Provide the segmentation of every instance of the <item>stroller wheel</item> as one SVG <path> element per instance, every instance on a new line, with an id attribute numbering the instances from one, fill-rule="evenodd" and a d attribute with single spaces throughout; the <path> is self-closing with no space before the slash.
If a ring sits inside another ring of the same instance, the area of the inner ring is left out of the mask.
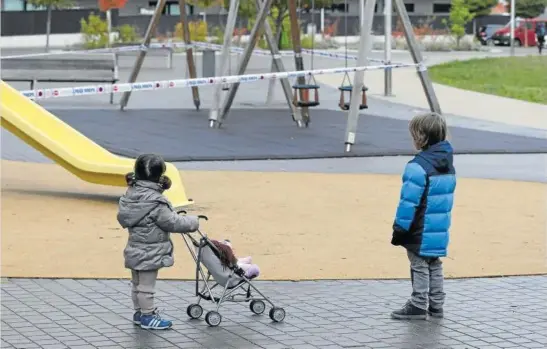
<path id="1" fill-rule="evenodd" d="M 203 308 L 198 304 L 192 304 L 187 307 L 187 312 L 188 316 L 192 318 L 192 319 L 196 319 L 200 318 L 203 313 Z"/>
<path id="2" fill-rule="evenodd" d="M 285 312 L 283 308 L 274 307 L 270 309 L 269 316 L 273 322 L 281 322 L 284 320 L 285 316 Z"/>
<path id="3" fill-rule="evenodd" d="M 263 313 L 264 312 L 266 307 L 265 303 L 261 300 L 252 300 L 250 304 L 250 309 L 253 313 L 258 315 Z"/>
<path id="4" fill-rule="evenodd" d="M 222 319 L 222 317 L 218 312 L 214 311 L 210 311 L 206 314 L 205 319 L 206 323 L 210 326 L 212 327 L 216 327 L 217 326 L 221 323 Z"/>

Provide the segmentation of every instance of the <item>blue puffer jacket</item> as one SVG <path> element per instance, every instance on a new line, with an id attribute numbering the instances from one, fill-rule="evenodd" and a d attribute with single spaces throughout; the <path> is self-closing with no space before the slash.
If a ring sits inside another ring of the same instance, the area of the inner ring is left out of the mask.
<path id="1" fill-rule="evenodd" d="M 451 213 L 456 182 L 455 170 L 453 164 L 453 149 L 448 141 L 442 141 L 417 154 L 415 158 L 407 164 L 403 176 L 403 183 L 400 200 L 396 213 L 396 217 L 393 226 L 393 233 L 392 244 L 401 246 L 423 257 L 443 257 L 447 255 L 447 248 L 449 241 L 449 230 L 451 223 Z"/>

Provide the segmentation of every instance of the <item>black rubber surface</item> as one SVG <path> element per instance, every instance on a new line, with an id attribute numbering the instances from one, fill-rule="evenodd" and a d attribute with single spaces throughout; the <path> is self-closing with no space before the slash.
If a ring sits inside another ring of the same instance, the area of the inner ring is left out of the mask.
<path id="1" fill-rule="evenodd" d="M 90 138 L 114 153 L 125 156 L 134 157 L 145 152 L 159 153 L 168 161 L 225 160 L 279 159 L 302 159 L 311 158 L 400 155 L 414 154 L 408 130 L 408 121 L 376 116 L 361 115 L 356 142 L 351 153 L 344 153 L 344 140 L 346 113 L 327 110 L 312 109 L 312 122 L 309 128 L 298 129 L 286 110 L 249 109 L 233 109 L 221 129 L 209 129 L 208 124 L 208 110 L 149 110 L 70 110 L 51 111 L 56 115 Z M 514 135 L 455 127 L 450 127 L 451 139 L 457 154 L 532 153 L 547 153 L 547 140 Z"/>

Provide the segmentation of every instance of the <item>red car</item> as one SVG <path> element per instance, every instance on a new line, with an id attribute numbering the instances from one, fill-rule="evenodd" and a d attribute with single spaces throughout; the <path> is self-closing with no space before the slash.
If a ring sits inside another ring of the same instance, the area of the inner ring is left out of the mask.
<path id="1" fill-rule="evenodd" d="M 515 46 L 524 46 L 525 44 L 532 47 L 537 45 L 536 36 L 535 31 L 537 23 L 543 22 L 547 26 L 547 19 L 528 19 L 526 20 L 522 19 L 516 21 L 516 24 L 514 34 Z M 502 28 L 498 30 L 493 34 L 491 38 L 494 45 L 510 45 L 510 24 L 508 24 Z"/>

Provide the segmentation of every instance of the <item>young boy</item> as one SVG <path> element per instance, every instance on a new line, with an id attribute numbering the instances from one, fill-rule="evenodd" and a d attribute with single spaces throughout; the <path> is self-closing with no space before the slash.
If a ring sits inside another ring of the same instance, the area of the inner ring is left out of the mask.
<path id="1" fill-rule="evenodd" d="M 451 213 L 456 182 L 455 171 L 453 164 L 453 148 L 447 140 L 447 127 L 445 119 L 437 113 L 427 113 L 413 117 L 410 123 L 409 130 L 417 150 L 421 150 L 406 166 L 403 176 L 403 183 L 393 229 L 392 245 L 405 247 L 410 262 L 412 286 L 413 290 L 411 298 L 403 308 L 390 314 L 395 319 L 426 319 L 427 314 L 434 317 L 443 317 L 443 307 L 445 296 L 443 289 L 444 278 L 440 257 L 446 257 L 449 240 L 449 230 L 451 222 Z"/>
<path id="2" fill-rule="evenodd" d="M 135 312 L 133 316 L 133 322 L 145 329 L 166 329 L 172 327 L 172 322 L 160 318 L 154 304 L 155 285 L 159 269 L 172 266 L 174 262 L 173 255 L 173 245 L 170 238 L 170 232 L 186 233 L 196 231 L 199 227 L 198 217 L 192 216 L 183 216 L 176 213 L 171 204 L 162 193 L 172 185 L 170 179 L 164 175 L 166 168 L 166 164 L 160 156 L 152 154 L 143 154 L 136 159 L 134 172 L 126 174 L 126 180 L 129 187 L 124 196 L 120 199 L 117 219 L 121 226 L 128 229 L 129 233 L 127 245 L 124 250 L 125 267 L 131 270 L 132 278 L 132 296 Z"/>

